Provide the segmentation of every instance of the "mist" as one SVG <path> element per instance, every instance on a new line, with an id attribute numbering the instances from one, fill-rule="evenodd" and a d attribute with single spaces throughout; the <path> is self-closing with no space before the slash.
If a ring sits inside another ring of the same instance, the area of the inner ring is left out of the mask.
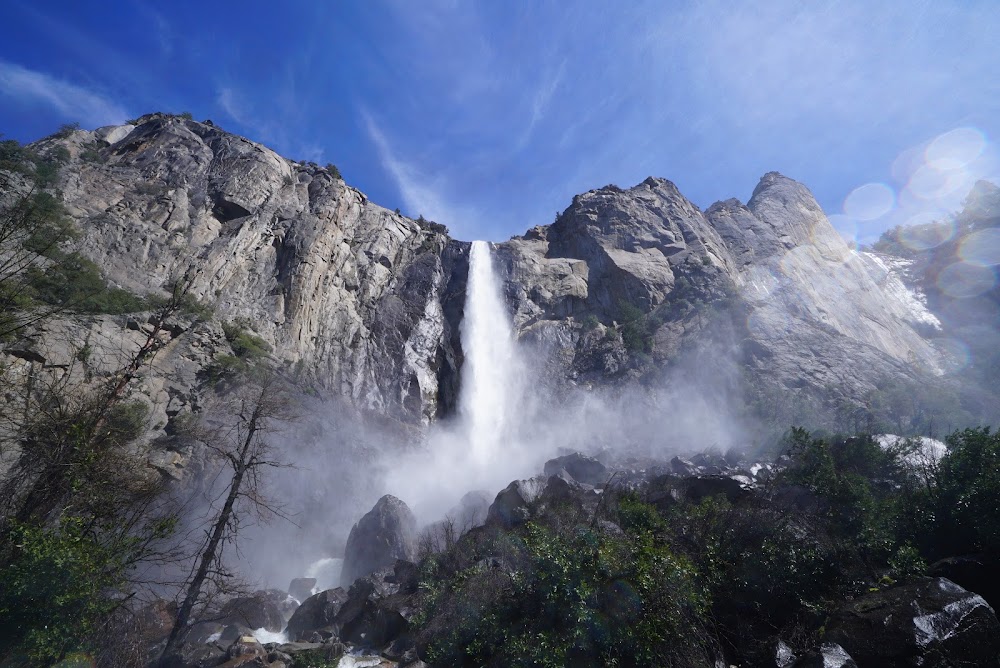
<path id="1" fill-rule="evenodd" d="M 556 350 L 547 342 L 530 337 L 517 339 L 486 242 L 477 242 L 473 248 L 462 341 L 466 354 L 456 415 L 422 429 L 357 411 L 343 403 L 312 398 L 301 399 L 297 419 L 272 436 L 278 458 L 291 466 L 269 472 L 265 494 L 288 517 L 244 528 L 229 561 L 262 586 L 284 588 L 296 577 L 318 577 L 318 589 L 337 586 L 343 549 L 352 526 L 386 493 L 402 499 L 413 511 L 422 527 L 461 514 L 459 503 L 467 492 L 482 492 L 490 500 L 512 481 L 540 475 L 546 460 L 575 451 L 598 457 L 610 465 L 642 469 L 654 461 L 665 462 L 675 455 L 748 446 L 734 348 L 723 341 L 709 341 L 680 358 L 656 378 L 639 384 L 626 377 L 617 385 L 594 389 L 547 373 Z"/>

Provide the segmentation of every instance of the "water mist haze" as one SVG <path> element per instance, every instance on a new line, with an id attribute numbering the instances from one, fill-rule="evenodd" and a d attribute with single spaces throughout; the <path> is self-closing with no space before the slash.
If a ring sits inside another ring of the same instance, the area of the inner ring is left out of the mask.
<path id="1" fill-rule="evenodd" d="M 291 518 L 246 528 L 240 538 L 240 551 L 232 555 L 233 564 L 266 586 L 285 587 L 293 577 L 318 577 L 317 589 L 337 585 L 344 544 L 352 526 L 383 494 L 392 494 L 410 505 L 422 526 L 461 515 L 460 500 L 474 490 L 490 500 L 511 481 L 539 475 L 546 460 L 573 450 L 640 467 L 649 459 L 663 461 L 675 454 L 750 445 L 740 440 L 746 432 L 733 407 L 739 405 L 733 350 L 715 340 L 684 356 L 658 379 L 599 389 L 556 381 L 545 373 L 548 350 L 543 342 L 517 337 L 504 295 L 503 281 L 486 242 L 473 242 L 470 249 L 469 275 L 461 334 L 464 357 L 456 414 L 422 429 L 404 427 L 392 421 L 374 421 L 337 402 L 305 399 L 299 409 L 300 419 L 275 435 L 278 453 L 292 467 L 272 472 L 267 491 Z"/>

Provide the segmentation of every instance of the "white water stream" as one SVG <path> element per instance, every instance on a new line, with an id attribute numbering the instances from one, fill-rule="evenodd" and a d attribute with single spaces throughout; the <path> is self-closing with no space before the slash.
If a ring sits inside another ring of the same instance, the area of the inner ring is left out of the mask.
<path id="1" fill-rule="evenodd" d="M 396 460 L 386 474 L 384 489 L 405 501 L 421 521 L 433 522 L 456 510 L 455 506 L 467 491 L 484 490 L 490 495 L 496 494 L 512 480 L 527 476 L 537 468 L 538 452 L 522 439 L 523 433 L 525 381 L 526 373 L 502 291 L 502 283 L 494 267 L 490 245 L 483 240 L 471 243 L 461 337 L 464 357 L 455 419 L 432 425 L 427 440 L 427 447 Z"/>
<path id="2" fill-rule="evenodd" d="M 512 326 L 493 265 L 489 243 L 482 241 L 472 241 L 464 317 L 462 324 L 462 346 L 465 354 L 459 403 L 459 416 L 467 433 L 471 463 L 480 468 L 491 466 L 502 456 L 503 444 L 516 421 L 517 403 L 521 394 L 521 376 Z"/>

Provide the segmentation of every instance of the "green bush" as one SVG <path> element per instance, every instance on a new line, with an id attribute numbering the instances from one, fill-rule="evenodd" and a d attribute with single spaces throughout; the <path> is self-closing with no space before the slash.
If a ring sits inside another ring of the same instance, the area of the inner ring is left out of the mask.
<path id="1" fill-rule="evenodd" d="M 618 305 L 621 322 L 621 336 L 626 349 L 632 353 L 650 353 L 652 349 L 652 329 L 643 311 L 633 304 L 622 300 Z"/>
<path id="2" fill-rule="evenodd" d="M 944 551 L 954 555 L 985 551 L 1000 554 L 1000 439 L 1000 431 L 994 432 L 986 428 L 968 429 L 950 435 L 946 440 L 949 450 L 940 463 L 935 477 L 936 491 L 933 515 L 936 519 L 937 556 L 945 556 Z"/>
<path id="3" fill-rule="evenodd" d="M 135 312 L 144 310 L 149 306 L 145 299 L 126 290 L 109 287 L 102 277 L 96 264 L 74 252 L 61 257 L 46 269 L 34 268 L 29 271 L 30 283 L 30 296 L 35 300 L 43 303 L 64 307 L 78 312 L 118 314 Z"/>
<path id="4" fill-rule="evenodd" d="M 486 546 L 509 565 L 510 571 L 473 561 L 470 566 L 423 579 L 423 590 L 431 594 L 423 626 L 435 630 L 428 650 L 430 661 L 438 665 L 550 666 L 665 665 L 711 655 L 711 643 L 703 628 L 706 598 L 694 579 L 690 563 L 672 553 L 651 527 L 658 526 L 654 511 L 635 502 L 620 511 L 629 518 L 627 535 L 612 535 L 574 522 L 551 527 L 532 522 Z"/>
<path id="5" fill-rule="evenodd" d="M 101 626 L 120 603 L 108 594 L 123 584 L 131 555 L 128 550 L 111 549 L 102 545 L 89 533 L 87 522 L 78 517 L 65 517 L 54 527 L 11 524 L 5 542 L 13 546 L 13 554 L 6 555 L 0 575 L 4 583 L 0 590 L 0 659 L 7 658 L 5 665 L 50 665 L 62 659 L 71 651 L 85 650 L 99 640 Z"/>

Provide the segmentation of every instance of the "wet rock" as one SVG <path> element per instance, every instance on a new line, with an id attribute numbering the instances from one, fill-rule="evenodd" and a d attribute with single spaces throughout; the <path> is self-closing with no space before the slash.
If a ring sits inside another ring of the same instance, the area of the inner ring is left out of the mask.
<path id="1" fill-rule="evenodd" d="M 232 599 L 225 604 L 220 612 L 222 624 L 239 624 L 252 629 L 262 628 L 274 632 L 279 632 L 284 628 L 286 616 L 274 599 L 279 599 L 283 601 L 287 598 L 287 594 L 274 590 L 270 592 L 262 591 L 249 596 Z"/>
<path id="2" fill-rule="evenodd" d="M 289 594 L 300 602 L 312 595 L 312 589 L 316 586 L 317 578 L 294 578 L 289 585 Z"/>
<path id="3" fill-rule="evenodd" d="M 185 637 L 185 642 L 194 644 L 207 643 L 211 637 L 220 638 L 225 629 L 225 626 L 215 621 L 203 621 L 192 625 L 189 629 Z"/>
<path id="4" fill-rule="evenodd" d="M 286 632 L 290 640 L 304 640 L 308 635 L 323 629 L 330 629 L 335 628 L 335 620 L 341 608 L 347 600 L 347 593 L 342 587 L 318 593 L 304 600 L 289 619 Z"/>
<path id="5" fill-rule="evenodd" d="M 236 657 L 249 655 L 262 656 L 266 656 L 267 653 L 262 646 L 253 635 L 244 635 L 237 638 L 230 646 L 227 651 L 227 657 L 231 659 Z"/>
<path id="6" fill-rule="evenodd" d="M 1000 667 L 1000 624 L 994 612 L 981 596 L 974 594 L 943 578 L 923 578 L 916 582 L 868 594 L 852 601 L 833 614 L 827 626 L 825 640 L 841 645 L 862 666 L 943 668 L 953 666 Z"/>
<path id="7" fill-rule="evenodd" d="M 245 625 L 236 623 L 227 625 L 223 630 L 217 642 L 227 647 L 238 640 L 241 637 L 253 635 L 253 630 Z"/>
<path id="8" fill-rule="evenodd" d="M 670 464 L 671 470 L 675 475 L 684 476 L 694 476 L 697 472 L 697 467 L 692 461 L 675 456 L 671 459 Z"/>
<path id="9" fill-rule="evenodd" d="M 779 638 L 774 645 L 773 659 L 775 668 L 790 668 L 796 661 L 797 657 L 791 648 Z"/>
<path id="10" fill-rule="evenodd" d="M 997 558 L 984 554 L 979 554 L 946 558 L 932 564 L 929 569 L 929 575 L 946 578 L 967 590 L 982 596 L 991 607 L 996 611 L 1000 605 L 1000 563 Z"/>
<path id="11" fill-rule="evenodd" d="M 710 475 L 685 478 L 682 482 L 683 494 L 686 499 L 694 503 L 700 502 L 703 498 L 720 495 L 725 497 L 731 503 L 736 503 L 749 493 L 748 481 L 738 476 Z"/>
<path id="12" fill-rule="evenodd" d="M 489 493 L 483 490 L 476 490 L 465 493 L 457 505 L 449 511 L 448 516 L 454 518 L 457 528 L 463 532 L 475 527 L 483 525 L 486 520 L 492 497 Z"/>
<path id="13" fill-rule="evenodd" d="M 596 459 L 579 453 L 573 453 L 568 455 L 557 457 L 546 462 L 544 466 L 544 472 L 546 476 L 553 476 L 558 474 L 560 470 L 564 470 L 575 481 L 595 486 L 603 485 L 607 480 L 609 474 L 606 466 Z"/>
<path id="14" fill-rule="evenodd" d="M 176 617 L 177 607 L 175 603 L 162 600 L 156 600 L 143 608 L 138 612 L 136 620 L 144 644 L 154 644 L 166 639 L 172 629 Z"/>
<path id="15" fill-rule="evenodd" d="M 221 664 L 227 659 L 227 651 L 216 644 L 184 643 L 176 654 L 164 658 L 160 665 L 164 668 L 212 668 Z"/>
<path id="16" fill-rule="evenodd" d="M 382 655 L 391 660 L 396 661 L 401 661 L 408 656 L 408 653 L 415 651 L 416 643 L 411 639 L 407 637 L 402 637 L 394 640 L 382 651 Z"/>
<path id="17" fill-rule="evenodd" d="M 349 586 L 357 578 L 393 564 L 397 558 L 412 561 L 416 559 L 416 520 L 407 505 L 395 497 L 386 494 L 376 504 L 352 529 L 347 542 L 340 585 Z"/>
<path id="18" fill-rule="evenodd" d="M 644 501 L 654 506 L 662 513 L 677 505 L 683 498 L 683 494 L 677 479 L 674 475 L 661 475 L 654 477 L 647 483 L 643 493 Z"/>
<path id="19" fill-rule="evenodd" d="M 336 621 L 340 630 L 338 635 L 342 641 L 370 647 L 381 647 L 397 638 L 408 629 L 410 619 L 416 614 L 417 610 L 411 595 L 399 593 L 397 588 L 387 587 L 385 581 L 378 578 L 361 578 L 353 584 L 348 594 L 348 600 L 338 613 Z"/>
<path id="20" fill-rule="evenodd" d="M 487 521 L 496 523 L 505 528 L 510 528 L 525 523 L 530 518 L 538 500 L 545 487 L 546 481 L 537 479 L 518 480 L 511 483 L 503 490 L 498 493 L 493 503 L 489 508 Z"/>
<path id="21" fill-rule="evenodd" d="M 809 651 L 792 664 L 793 668 L 858 668 L 858 664 L 853 659 L 840 645 L 833 643 L 824 643 L 818 648 Z"/>

